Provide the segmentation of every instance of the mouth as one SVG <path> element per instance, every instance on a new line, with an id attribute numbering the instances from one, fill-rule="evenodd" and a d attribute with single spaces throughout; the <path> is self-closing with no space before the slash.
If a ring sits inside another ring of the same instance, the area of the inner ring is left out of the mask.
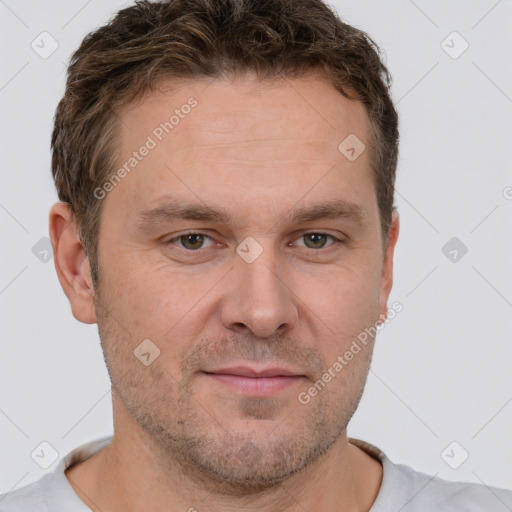
<path id="1" fill-rule="evenodd" d="M 229 388 L 247 396 L 260 397 L 272 396 L 301 382 L 306 379 L 306 375 L 284 368 L 275 367 L 269 368 L 257 368 L 245 366 L 235 366 L 237 367 L 222 368 L 203 372 L 209 380 L 216 384 Z"/>

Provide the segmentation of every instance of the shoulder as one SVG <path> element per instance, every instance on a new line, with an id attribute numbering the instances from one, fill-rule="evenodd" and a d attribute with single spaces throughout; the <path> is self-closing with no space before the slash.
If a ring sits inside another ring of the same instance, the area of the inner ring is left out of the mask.
<path id="1" fill-rule="evenodd" d="M 37 481 L 7 493 L 0 495 L 0 512 L 90 512 L 89 508 L 83 503 L 66 478 L 65 471 L 74 464 L 85 460 L 112 442 L 112 435 L 103 438 L 84 444 L 73 450 L 57 463 L 56 467 Z"/>
<path id="2" fill-rule="evenodd" d="M 395 482 L 390 482 L 394 488 L 399 482 L 408 491 L 403 498 L 408 501 L 402 512 L 413 512 L 424 510 L 427 506 L 439 511 L 463 510 L 467 512 L 479 512 L 483 510 L 497 512 L 510 512 L 512 508 L 512 491 L 482 484 L 457 481 L 450 481 L 418 471 L 406 465 L 391 463 L 394 468 L 391 472 Z"/>
<path id="3" fill-rule="evenodd" d="M 25 486 L 7 493 L 0 496 L 0 512 L 90 512 L 90 510 L 80 499 L 67 480 L 64 472 L 66 468 L 65 461 L 61 461 L 57 467 L 51 472 L 46 474 L 37 481 Z"/>
<path id="4" fill-rule="evenodd" d="M 433 510 L 437 512 L 451 512 L 455 511 L 474 512 L 512 512 L 512 491 L 491 486 L 481 483 L 473 483 L 457 481 L 450 481 L 416 470 L 409 466 L 392 462 L 383 451 L 374 445 L 358 439 L 350 438 L 350 442 L 354 444 L 381 462 L 383 469 L 383 476 L 379 492 L 370 512 L 387 512 L 391 510 L 399 510 L 403 512 L 423 512 Z"/>
<path id="5" fill-rule="evenodd" d="M 46 475 L 43 479 L 39 480 L 19 489 L 14 490 L 4 494 L 0 495 L 0 512 L 48 512 L 41 486 L 42 480 L 50 475 Z"/>

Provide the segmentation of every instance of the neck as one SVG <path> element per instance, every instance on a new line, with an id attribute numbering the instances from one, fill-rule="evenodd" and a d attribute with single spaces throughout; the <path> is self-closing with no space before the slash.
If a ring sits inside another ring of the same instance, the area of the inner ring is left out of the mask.
<path id="1" fill-rule="evenodd" d="M 206 471 L 182 460 L 179 456 L 162 451 L 147 432 L 141 428 L 123 407 L 114 407 L 114 435 L 111 444 L 81 463 L 77 464 L 66 471 L 66 477 L 78 495 L 93 512 L 125 512 L 134 510 L 171 511 L 185 510 L 191 512 L 205 510 L 226 512 L 248 508 L 256 509 L 265 512 L 302 512 L 306 510 L 330 510 L 338 512 L 369 511 L 378 494 L 382 479 L 382 465 L 363 450 L 348 442 L 345 429 L 323 456 L 296 473 L 279 482 L 257 488 L 225 481 Z"/>
<path id="2" fill-rule="evenodd" d="M 116 431 L 111 444 L 85 461 L 66 470 L 66 477 L 79 496 L 94 512 L 109 511 L 152 510 L 156 512 L 174 510 L 200 511 L 204 509 L 227 512 L 249 507 L 264 512 L 296 512 L 306 510 L 329 510 L 342 512 L 369 511 L 378 493 L 382 479 L 382 465 L 357 447 L 349 443 L 345 431 L 325 455 L 299 472 L 283 481 L 265 489 L 243 489 L 227 485 L 196 468 L 186 467 L 177 461 L 161 460 L 162 456 L 141 432 L 136 435 Z"/>

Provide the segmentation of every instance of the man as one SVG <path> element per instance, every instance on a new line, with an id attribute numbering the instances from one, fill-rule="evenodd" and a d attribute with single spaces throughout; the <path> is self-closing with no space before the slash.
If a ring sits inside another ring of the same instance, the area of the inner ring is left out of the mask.
<path id="1" fill-rule="evenodd" d="M 375 446 L 347 436 L 347 426 L 360 401 L 370 365 L 377 327 L 397 311 L 387 305 L 393 278 L 393 255 L 400 225 L 392 200 L 398 149 L 398 118 L 389 95 L 390 78 L 373 42 L 364 33 L 345 24 L 320 0 L 281 0 L 244 2 L 240 0 L 172 0 L 159 3 L 144 1 L 120 11 L 110 23 L 87 36 L 71 60 L 65 94 L 58 107 L 52 140 L 53 172 L 60 200 L 50 211 L 50 231 L 58 277 L 77 321 L 97 324 L 112 385 L 114 435 L 77 448 L 40 481 L 0 497 L 1 511 L 220 511 L 248 509 L 266 511 L 511 511 L 512 492 L 473 484 L 447 482 L 393 463 Z"/>

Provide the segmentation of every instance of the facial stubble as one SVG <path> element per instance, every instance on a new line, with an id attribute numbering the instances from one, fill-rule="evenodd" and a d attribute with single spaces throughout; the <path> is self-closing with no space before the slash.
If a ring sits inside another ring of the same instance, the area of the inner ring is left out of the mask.
<path id="1" fill-rule="evenodd" d="M 252 339 L 239 335 L 218 340 L 200 340 L 179 355 L 181 360 L 179 375 L 173 375 L 165 366 L 165 360 L 179 354 L 172 354 L 172 337 L 156 344 L 163 350 L 161 356 L 150 366 L 143 366 L 132 353 L 138 342 L 118 323 L 97 292 L 102 307 L 97 308 L 98 328 L 113 390 L 147 441 L 147 448 L 156 455 L 153 460 L 164 471 L 175 471 L 178 464 L 182 474 L 213 488 L 219 493 L 240 496 L 267 491 L 320 459 L 344 432 L 362 397 L 372 355 L 371 344 L 342 373 L 307 404 L 301 404 L 294 393 L 266 398 L 234 396 L 216 403 L 211 397 L 199 396 L 196 390 L 201 369 L 236 359 L 263 362 L 279 361 L 308 370 L 309 380 L 305 385 L 312 386 L 325 372 L 327 365 L 318 350 L 307 348 L 286 336 L 274 337 L 270 340 Z M 219 412 L 216 407 L 230 405 L 228 414 Z"/>

